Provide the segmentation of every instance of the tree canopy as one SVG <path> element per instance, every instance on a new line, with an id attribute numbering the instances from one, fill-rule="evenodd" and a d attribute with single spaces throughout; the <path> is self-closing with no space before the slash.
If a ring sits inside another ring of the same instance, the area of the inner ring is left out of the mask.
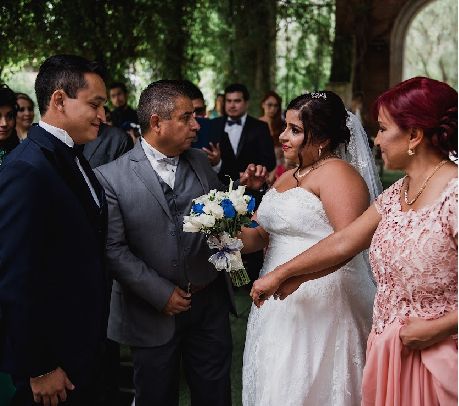
<path id="1" fill-rule="evenodd" d="M 261 1 L 239 0 L 132 0 L 128 2 L 121 0 L 4 0 L 0 6 L 0 32 L 2 47 L 0 54 L 0 78 L 13 66 L 37 68 L 46 57 L 58 53 L 74 53 L 101 61 L 106 66 L 108 82 L 122 79 L 135 88 L 134 78 L 140 72 L 148 82 L 161 78 L 186 78 L 198 84 L 206 76 L 212 89 L 221 91 L 228 83 L 236 81 L 247 84 L 254 100 L 259 100 L 265 91 L 276 89 L 285 99 L 304 90 L 323 87 L 328 80 L 334 19 L 334 1 L 318 0 L 265 0 Z"/>

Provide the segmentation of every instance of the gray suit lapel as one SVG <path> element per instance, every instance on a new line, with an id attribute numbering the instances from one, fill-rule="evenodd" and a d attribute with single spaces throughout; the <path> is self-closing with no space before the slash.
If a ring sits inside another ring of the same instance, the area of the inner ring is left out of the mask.
<path id="1" fill-rule="evenodd" d="M 145 186 L 156 199 L 163 209 L 171 221 L 173 221 L 171 213 L 163 191 L 158 179 L 158 176 L 152 167 L 142 148 L 140 139 L 135 146 L 131 158 L 133 170 Z"/>

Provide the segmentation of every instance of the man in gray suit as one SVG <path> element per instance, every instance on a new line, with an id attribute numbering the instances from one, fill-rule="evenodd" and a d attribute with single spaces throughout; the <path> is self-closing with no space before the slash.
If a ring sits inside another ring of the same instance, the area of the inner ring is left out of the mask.
<path id="1" fill-rule="evenodd" d="M 192 405 L 231 406 L 230 372 L 232 343 L 229 321 L 229 312 L 232 307 L 232 290 L 226 274 L 217 272 L 208 261 L 210 254 L 204 236 L 198 233 L 183 233 L 182 228 L 183 216 L 189 213 L 192 199 L 222 186 L 202 150 L 190 149 L 199 126 L 193 114 L 193 106 L 182 81 L 158 81 L 148 86 L 140 96 L 138 114 L 143 136 L 133 149 L 115 161 L 96 169 L 96 174 L 106 191 L 109 209 L 109 225 L 107 247 L 108 266 L 114 278 L 108 332 L 109 339 L 131 346 L 134 365 L 134 379 L 137 406 L 178 405 L 179 369 L 181 359 L 190 389 Z M 252 165 L 242 180 L 254 189 L 261 186 L 266 178 L 266 168 Z"/>

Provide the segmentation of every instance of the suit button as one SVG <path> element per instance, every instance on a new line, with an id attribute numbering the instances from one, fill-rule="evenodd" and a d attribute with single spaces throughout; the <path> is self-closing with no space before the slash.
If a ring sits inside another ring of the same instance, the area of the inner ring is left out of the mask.
<path id="1" fill-rule="evenodd" d="M 175 231 L 171 231 L 170 234 L 171 236 L 175 236 L 176 235 Z"/>
<path id="2" fill-rule="evenodd" d="M 175 267 L 173 268 L 177 267 L 177 263 L 178 264 L 176 260 L 173 260 L 172 263 L 172 267 Z"/>

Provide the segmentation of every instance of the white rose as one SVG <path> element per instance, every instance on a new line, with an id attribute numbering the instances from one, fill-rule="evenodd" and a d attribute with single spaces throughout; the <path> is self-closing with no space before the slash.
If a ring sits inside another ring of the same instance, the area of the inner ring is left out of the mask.
<path id="1" fill-rule="evenodd" d="M 197 225 L 193 223 L 193 222 L 189 220 L 190 218 L 190 216 L 186 216 L 184 218 L 183 231 L 186 232 L 199 232 L 201 227 L 200 225 Z M 188 219 L 186 218 L 188 217 Z"/>
<path id="2" fill-rule="evenodd" d="M 223 208 L 217 203 L 217 202 L 213 201 L 207 204 L 204 208 L 204 212 L 207 214 L 212 215 L 216 218 L 214 219 L 219 219 L 223 218 L 224 214 Z"/>
<path id="3" fill-rule="evenodd" d="M 208 228 L 213 227 L 215 224 L 215 217 L 211 215 L 205 214 L 201 214 L 201 215 L 197 217 L 192 220 L 194 222 L 199 222 L 203 227 Z"/>
<path id="4" fill-rule="evenodd" d="M 233 205 L 235 209 L 238 214 L 242 215 L 246 214 L 247 210 L 247 203 L 243 200 L 238 200 L 237 202 L 233 202 Z"/>

